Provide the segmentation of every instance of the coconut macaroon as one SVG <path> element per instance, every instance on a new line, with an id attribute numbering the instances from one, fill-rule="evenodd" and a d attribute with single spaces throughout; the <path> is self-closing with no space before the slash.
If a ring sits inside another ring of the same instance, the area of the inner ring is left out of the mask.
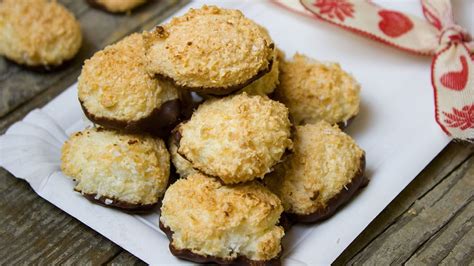
<path id="1" fill-rule="evenodd" d="M 64 62 L 73 58 L 77 53 L 81 45 L 82 37 L 80 26 L 73 14 L 60 4 L 55 1 L 41 0 L 4 0 L 0 2 L 0 54 L 17 63 L 29 67 L 47 70 L 59 66 Z"/>
<path id="2" fill-rule="evenodd" d="M 128 12 L 137 7 L 145 3 L 146 3 L 147 0 L 87 0 L 87 1 L 91 6 L 102 9 L 108 12 L 115 13 L 121 13 Z"/>
<path id="3" fill-rule="evenodd" d="M 98 128 L 90 128 L 72 135 L 62 148 L 61 169 L 64 174 L 78 182 L 74 189 L 92 201 L 98 202 L 109 206 L 132 211 L 144 211 L 152 208 L 158 201 L 164 193 L 168 183 L 170 165 L 168 152 L 163 141 L 146 135 L 140 135 L 122 134 L 115 131 Z"/>
<path id="4" fill-rule="evenodd" d="M 283 208 L 279 199 L 261 184 L 253 182 L 231 186 L 225 186 L 215 179 L 199 174 L 193 174 L 184 179 L 180 179 L 168 188 L 162 202 L 160 222 L 160 227 L 168 236 L 171 242 L 169 247 L 172 253 L 178 257 L 200 263 L 212 262 L 223 264 L 234 264 L 238 263 L 255 265 L 274 262 L 278 262 L 281 251 L 281 240 L 284 235 L 283 227 L 277 225 Z"/>
<path id="5" fill-rule="evenodd" d="M 199 173 L 199 171 L 193 168 L 192 164 L 184 158 L 178 153 L 178 149 L 177 142 L 178 142 L 180 137 L 179 133 L 175 132 L 175 134 L 171 134 L 170 141 L 169 139 L 168 145 L 171 161 L 175 168 L 176 172 L 179 176 L 179 177 L 184 178 L 190 175 L 197 173 Z"/>
<path id="6" fill-rule="evenodd" d="M 184 16 L 173 18 L 169 23 L 157 27 L 151 32 L 144 35 L 145 41 L 146 55 L 149 71 L 164 79 L 168 79 L 178 86 L 189 90 L 212 95 L 225 95 L 243 88 L 270 71 L 273 63 L 274 44 L 269 42 L 268 37 L 259 25 L 248 19 L 238 10 L 221 9 L 215 6 L 204 6 L 199 9 L 191 9 Z"/>
<path id="7" fill-rule="evenodd" d="M 85 61 L 78 83 L 79 100 L 87 117 L 93 122 L 109 128 L 120 129 L 129 132 L 137 132 L 146 131 L 162 135 L 166 135 L 178 120 L 180 113 L 180 103 L 178 90 L 170 82 L 157 80 L 148 74 L 145 68 L 143 41 L 141 34 L 135 33 L 95 54 L 91 59 Z"/>
<path id="8" fill-rule="evenodd" d="M 324 120 L 332 124 L 336 124 L 345 125 L 349 120 L 357 115 L 359 111 L 359 100 L 360 87 L 356 80 L 349 74 L 341 69 L 340 65 L 336 63 L 322 63 L 300 54 L 295 54 L 291 61 L 282 61 L 280 64 L 280 84 L 275 93 L 276 98 L 287 106 L 296 124 L 314 123 Z"/>
<path id="9" fill-rule="evenodd" d="M 279 162 L 286 150 L 291 148 L 292 144 L 290 137 L 290 122 L 288 116 L 288 109 L 282 104 L 272 100 L 265 96 L 256 95 L 251 96 L 245 93 L 218 99 L 213 99 L 203 102 L 188 121 L 177 126 L 175 136 L 177 140 L 178 152 L 181 156 L 191 163 L 192 167 L 208 175 L 220 178 L 223 183 L 230 184 L 249 181 L 258 178 L 263 178 L 265 174 L 271 172 L 274 165 Z"/>
<path id="10" fill-rule="evenodd" d="M 365 153 L 355 142 L 352 138 L 343 132 L 335 125 L 331 125 L 324 121 L 313 124 L 295 127 L 294 153 L 289 156 L 286 161 L 278 165 L 277 169 L 263 180 L 271 191 L 278 195 L 284 205 L 285 211 L 291 219 L 301 222 L 313 222 L 330 217 L 341 205 L 349 200 L 359 188 L 365 186 L 369 180 L 363 177 L 365 166 Z"/>

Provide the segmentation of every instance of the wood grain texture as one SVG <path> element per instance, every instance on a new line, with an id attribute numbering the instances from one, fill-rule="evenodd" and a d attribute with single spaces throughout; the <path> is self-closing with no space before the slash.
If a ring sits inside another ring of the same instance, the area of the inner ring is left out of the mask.
<path id="1" fill-rule="evenodd" d="M 427 245 L 430 239 L 440 233 L 442 229 L 459 216 L 463 211 L 472 201 L 474 193 L 472 189 L 474 186 L 474 157 L 470 156 L 468 160 L 457 168 L 426 194 L 422 195 L 392 224 L 388 227 L 353 258 L 348 262 L 351 264 L 366 264 L 370 265 L 381 264 L 402 264 L 408 261 Z M 450 251 L 449 247 L 446 247 L 445 252 Z M 464 218 L 470 220 L 473 216 Z"/>
<path id="2" fill-rule="evenodd" d="M 471 200 L 466 206 L 462 207 L 454 217 L 440 230 L 435 235 L 431 236 L 429 240 L 419 248 L 411 258 L 407 261 L 407 265 L 433 264 L 444 263 L 451 265 L 455 264 L 460 265 L 468 264 L 470 257 L 474 252 L 474 230 L 473 226 L 474 204 Z"/>
<path id="3" fill-rule="evenodd" d="M 121 251 L 116 257 L 112 258 L 107 264 L 107 265 L 111 265 L 115 266 L 120 265 L 134 265 L 138 266 L 141 265 L 146 265 L 146 263 L 145 263 L 136 257 L 125 250 Z"/>
<path id="4" fill-rule="evenodd" d="M 457 168 L 466 163 L 468 158 L 474 153 L 474 146 L 463 143 L 452 142 L 409 184 L 367 227 L 335 261 L 335 265 L 342 265 L 346 264 L 356 255 L 386 230 L 390 226 L 397 223 L 402 215 L 409 211 L 410 207 L 420 198 L 432 192 L 434 188 L 452 172 Z"/>
<path id="5" fill-rule="evenodd" d="M 0 169 L 0 256 L 0 265 L 32 264 L 31 263 L 46 265 L 64 263 L 68 261 L 80 263 L 85 262 L 99 264 L 105 262 L 122 249 L 70 216 L 42 199 L 34 193 L 26 182 L 14 178 L 3 169 Z"/>

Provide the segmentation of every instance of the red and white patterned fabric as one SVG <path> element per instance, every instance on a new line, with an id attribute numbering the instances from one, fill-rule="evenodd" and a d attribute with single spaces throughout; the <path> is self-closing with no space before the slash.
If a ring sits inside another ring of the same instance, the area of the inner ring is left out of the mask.
<path id="1" fill-rule="evenodd" d="M 364 36 L 412 53 L 433 56 L 431 71 L 435 102 L 435 119 L 445 133 L 453 138 L 474 141 L 474 43 L 471 37 L 463 28 L 455 24 L 450 0 L 421 0 L 424 19 L 392 10 L 385 9 L 368 0 L 274 0 L 275 3 L 299 13 L 325 21 Z"/>

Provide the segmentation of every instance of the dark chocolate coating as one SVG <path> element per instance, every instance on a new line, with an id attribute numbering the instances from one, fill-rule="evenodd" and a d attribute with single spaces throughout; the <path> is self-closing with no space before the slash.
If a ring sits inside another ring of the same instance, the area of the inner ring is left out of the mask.
<path id="1" fill-rule="evenodd" d="M 245 87 L 254 81 L 266 74 L 271 70 L 273 63 L 273 59 L 271 59 L 268 64 L 267 68 L 261 70 L 253 77 L 243 83 L 227 87 L 194 87 L 182 86 L 176 83 L 176 82 L 173 78 L 160 74 L 155 75 L 160 79 L 170 81 L 173 85 L 182 90 L 193 91 L 197 92 L 203 95 L 218 96 L 222 97 L 233 93 Z M 275 45 L 271 44 L 270 46 L 272 47 Z"/>
<path id="2" fill-rule="evenodd" d="M 189 120 L 194 112 L 199 106 L 201 104 L 206 100 L 204 99 L 194 99 L 191 93 L 192 92 L 180 90 L 181 106 L 181 121 L 184 121 Z M 201 97 L 200 95 L 197 96 Z"/>
<path id="3" fill-rule="evenodd" d="M 151 211 L 152 209 L 158 205 L 158 202 L 153 204 L 143 204 L 129 203 L 124 201 L 118 200 L 111 198 L 102 196 L 97 199 L 96 198 L 97 194 L 89 194 L 81 193 L 82 195 L 90 201 L 107 207 L 111 207 L 132 213 L 147 213 Z M 108 199 L 114 201 L 110 204 L 106 204 L 105 201 Z"/>
<path id="4" fill-rule="evenodd" d="M 179 258 L 199 263 L 216 263 L 222 265 L 241 265 L 264 266 L 271 266 L 282 265 L 280 260 L 282 251 L 278 255 L 278 256 L 270 260 L 264 261 L 259 261 L 251 260 L 244 256 L 239 256 L 234 259 L 229 259 L 221 258 L 213 256 L 209 256 L 197 254 L 188 249 L 177 249 L 173 246 L 172 242 L 172 238 L 173 232 L 160 221 L 159 224 L 160 228 L 167 236 L 170 242 L 169 247 L 170 250 L 173 255 Z"/>
<path id="5" fill-rule="evenodd" d="M 162 137 L 166 137 L 179 120 L 180 116 L 180 99 L 175 99 L 163 103 L 160 107 L 153 110 L 148 116 L 136 121 L 127 121 L 110 118 L 96 116 L 88 111 L 81 100 L 79 100 L 83 110 L 88 119 L 95 123 L 108 128 L 119 130 L 130 133 L 136 133 L 147 132 Z"/>
<path id="6" fill-rule="evenodd" d="M 303 214 L 305 215 L 290 213 L 284 213 L 290 221 L 305 223 L 312 223 L 324 220 L 328 218 L 334 214 L 342 205 L 350 200 L 360 188 L 367 186 L 369 179 L 364 177 L 365 166 L 366 162 L 365 155 L 361 158 L 359 170 L 352 179 L 350 183 L 345 186 L 347 189 L 343 188 L 340 192 L 328 201 L 326 207 L 318 210 L 310 214 Z"/>
<path id="7" fill-rule="evenodd" d="M 343 130 L 346 128 L 352 123 L 356 116 L 354 116 L 350 117 L 346 122 L 338 122 L 337 124 L 340 129 Z"/>
<path id="8" fill-rule="evenodd" d="M 177 127 L 172 130 L 172 140 L 175 145 L 179 148 L 180 141 L 182 137 L 181 132 L 179 130 L 179 124 Z"/>
<path id="9" fill-rule="evenodd" d="M 282 226 L 286 234 L 291 228 L 296 222 L 296 221 L 290 219 L 286 213 L 282 213 L 280 217 L 278 225 Z"/>

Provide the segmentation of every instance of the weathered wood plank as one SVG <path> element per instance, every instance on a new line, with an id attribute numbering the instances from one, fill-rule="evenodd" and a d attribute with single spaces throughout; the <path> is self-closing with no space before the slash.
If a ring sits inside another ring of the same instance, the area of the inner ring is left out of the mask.
<path id="1" fill-rule="evenodd" d="M 13 178 L 4 169 L 0 169 L 1 190 L 0 205 L 0 265 L 14 265 L 22 263 L 49 264 L 59 264 L 68 261 L 81 262 L 91 262 L 96 265 L 105 262 L 120 251 L 119 247 L 59 209 L 43 200 L 23 181 Z"/>
<path id="2" fill-rule="evenodd" d="M 471 228 L 462 238 L 458 243 L 445 258 L 441 261 L 440 265 L 446 266 L 449 265 L 466 265 L 468 264 L 473 265 L 474 263 L 473 259 L 474 249 L 473 245 L 474 233 L 474 228 Z M 472 220 L 470 222 L 472 225 Z"/>
<path id="3" fill-rule="evenodd" d="M 474 203 L 471 199 L 467 206 L 461 209 L 455 217 L 450 222 L 418 249 L 418 251 L 407 261 L 407 265 L 414 265 L 427 264 L 432 265 L 437 264 L 444 260 L 451 252 L 457 248 L 466 251 L 460 256 L 454 256 L 452 261 L 448 262 L 452 265 L 465 265 L 471 260 L 474 253 L 474 238 L 469 239 L 472 241 L 466 243 L 462 241 L 466 236 L 469 236 L 468 232 L 473 232 Z"/>
<path id="4" fill-rule="evenodd" d="M 372 265 L 379 264 L 384 265 L 393 263 L 396 264 L 401 264 L 407 261 L 411 256 L 417 252 L 418 248 L 429 240 L 431 236 L 436 234 L 453 219 L 457 216 L 460 211 L 471 202 L 474 194 L 472 187 L 474 187 L 474 156 L 471 156 L 468 161 L 459 167 L 428 193 L 417 199 L 411 207 L 381 234 L 351 260 L 349 264 L 365 264 Z"/>
<path id="5" fill-rule="evenodd" d="M 106 264 L 112 266 L 123 265 L 146 265 L 145 263 L 136 257 L 125 250 L 124 250 L 121 252 L 115 257 Z"/>
<path id="6" fill-rule="evenodd" d="M 396 223 L 397 219 L 405 212 L 409 209 L 412 204 L 419 198 L 428 193 L 436 186 L 452 171 L 465 161 L 474 151 L 474 146 L 461 143 L 452 142 L 406 187 L 381 213 L 370 224 L 336 260 L 334 264 L 339 265 L 345 264 L 392 224 Z"/>
<path id="7" fill-rule="evenodd" d="M 166 11 L 174 10 L 188 1 L 170 0 L 153 1 L 129 15 L 113 15 L 88 7 L 85 1 L 81 1 L 61 0 L 76 16 L 81 24 L 84 39 L 83 44 L 77 56 L 63 69 L 49 73 L 38 73 L 30 71 L 26 71 L 22 68 L 1 58 L 0 61 L 0 118 L 4 116 L 39 93 L 60 82 L 65 88 L 73 82 L 65 83 L 61 81 L 65 78 L 72 75 L 77 77 L 79 73 L 76 69 L 79 69 L 85 59 L 90 57 L 94 52 L 108 44 L 116 41 L 131 32 L 143 29 L 142 25 L 152 21 L 161 21 Z"/>

